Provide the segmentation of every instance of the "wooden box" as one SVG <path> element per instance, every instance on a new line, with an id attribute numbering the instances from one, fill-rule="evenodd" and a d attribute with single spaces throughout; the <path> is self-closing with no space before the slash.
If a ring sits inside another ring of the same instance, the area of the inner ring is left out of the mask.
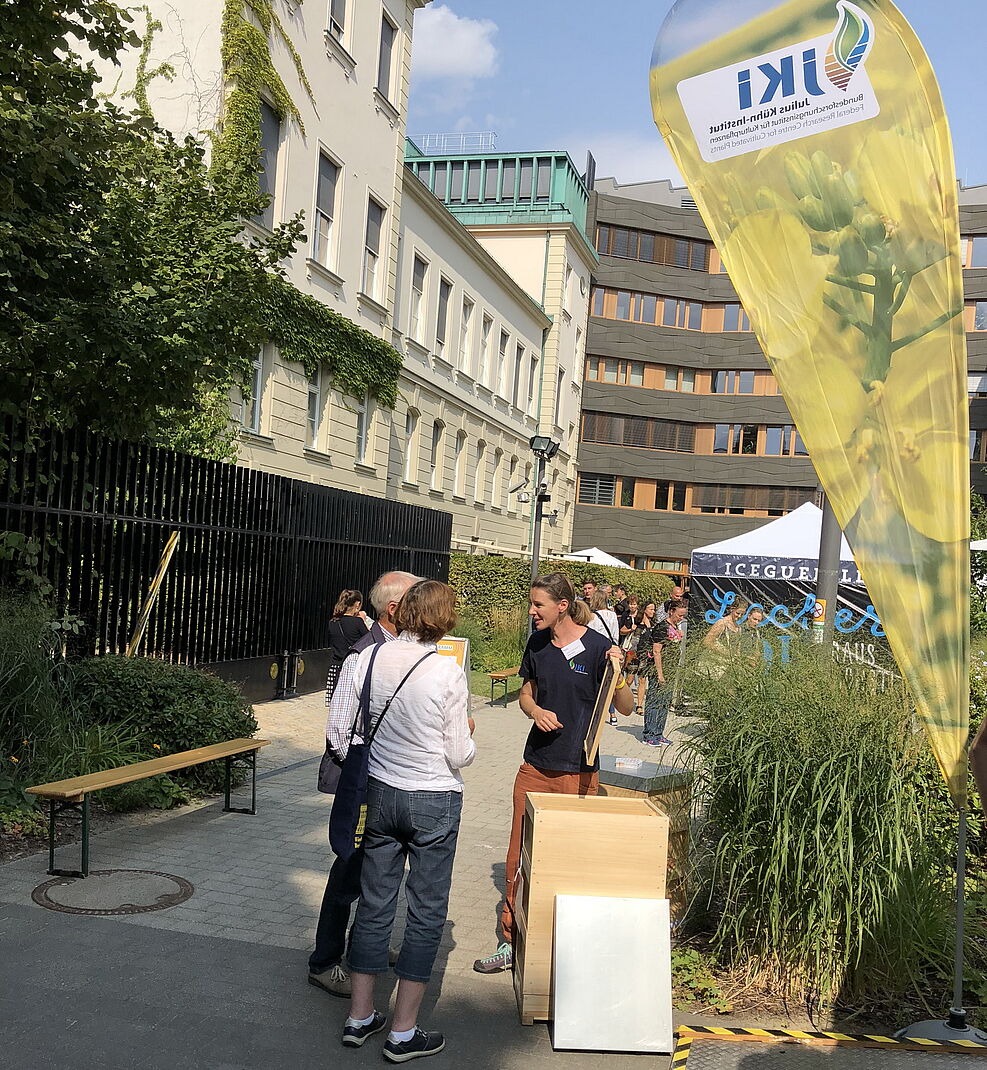
<path id="1" fill-rule="evenodd" d="M 664 898 L 669 828 L 669 818 L 647 799 L 591 797 L 545 793 L 528 793 L 523 827 L 521 867 L 515 905 L 514 948 L 514 985 L 522 1025 L 550 1018 L 555 897 L 560 894 L 632 898 Z"/>
<path id="2" fill-rule="evenodd" d="M 694 777 L 690 770 L 643 761 L 638 762 L 611 755 L 600 754 L 600 794 L 609 797 L 648 799 L 669 818 L 669 833 L 667 890 L 673 921 L 683 917 L 687 906 L 688 888 L 691 800 L 691 790 Z"/>

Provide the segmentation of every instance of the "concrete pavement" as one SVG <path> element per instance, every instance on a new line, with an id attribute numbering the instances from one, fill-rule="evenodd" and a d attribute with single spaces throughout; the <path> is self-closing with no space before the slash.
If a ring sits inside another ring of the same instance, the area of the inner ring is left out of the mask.
<path id="1" fill-rule="evenodd" d="M 46 880 L 46 856 L 37 855 L 0 866 L 0 1000 L 7 1067 L 100 1067 L 321 1068 L 327 1060 L 378 1061 L 379 1045 L 372 1041 L 358 1053 L 342 1049 L 337 1041 L 347 1005 L 306 984 L 306 959 L 331 857 L 325 835 L 330 801 L 314 787 L 326 716 L 321 695 L 258 706 L 259 734 L 274 741 L 260 754 L 257 815 L 223 814 L 221 801 L 135 818 L 92 838 L 92 869 L 143 869 L 183 876 L 196 890 L 187 901 L 158 912 L 101 918 L 56 913 L 33 905 L 30 891 Z M 509 975 L 481 976 L 472 973 L 473 959 L 494 949 L 510 814 L 510 793 L 528 725 L 516 704 L 492 706 L 476 699 L 478 759 L 465 773 L 466 796 L 448 920 L 422 1023 L 447 1033 L 448 1049 L 428 1062 L 437 1068 L 602 1067 L 624 1062 L 655 1070 L 668 1066 L 664 1057 L 553 1053 L 546 1026 L 519 1026 Z M 655 751 L 640 744 L 640 716 L 605 729 L 603 751 L 654 759 Z M 61 865 L 74 865 L 73 846 L 62 848 Z"/>

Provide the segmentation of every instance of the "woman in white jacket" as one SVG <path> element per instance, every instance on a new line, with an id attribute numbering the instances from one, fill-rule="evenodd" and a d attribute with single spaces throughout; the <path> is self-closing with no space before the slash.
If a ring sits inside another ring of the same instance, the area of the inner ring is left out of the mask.
<path id="1" fill-rule="evenodd" d="M 388 969 L 388 947 L 406 861 L 409 867 L 405 888 L 408 910 L 404 939 L 394 969 L 399 979 L 390 1034 L 382 1049 L 385 1058 L 396 1063 L 434 1054 L 444 1049 L 443 1034 L 418 1029 L 417 1017 L 445 924 L 462 804 L 463 781 L 459 770 L 473 761 L 475 750 L 466 675 L 454 659 L 435 655 L 435 643 L 455 626 L 455 591 L 439 581 L 422 581 L 410 587 L 395 612 L 398 640 L 360 653 L 350 700 L 354 719 L 370 664 L 370 711 L 375 720 L 394 697 L 373 738 L 369 762 L 369 786 L 360 900 L 352 930 L 348 957 L 352 988 L 350 1014 L 343 1029 L 342 1044 L 357 1047 L 387 1024 L 374 1007 L 374 977 Z"/>

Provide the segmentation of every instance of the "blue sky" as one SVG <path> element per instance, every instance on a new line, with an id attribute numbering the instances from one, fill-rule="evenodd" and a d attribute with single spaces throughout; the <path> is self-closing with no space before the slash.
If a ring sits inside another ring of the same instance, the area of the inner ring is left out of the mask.
<path id="1" fill-rule="evenodd" d="M 570 0 L 563 4 L 534 0 L 435 0 L 416 15 L 408 134 L 495 130 L 502 151 L 568 150 L 581 170 L 588 148 L 598 158 L 598 177 L 612 175 L 623 183 L 678 176 L 654 126 L 648 98 L 647 74 L 654 39 L 672 0 Z M 928 51 L 940 82 L 952 131 L 958 174 L 964 185 L 987 184 L 987 3 L 983 0 L 896 0 Z"/>

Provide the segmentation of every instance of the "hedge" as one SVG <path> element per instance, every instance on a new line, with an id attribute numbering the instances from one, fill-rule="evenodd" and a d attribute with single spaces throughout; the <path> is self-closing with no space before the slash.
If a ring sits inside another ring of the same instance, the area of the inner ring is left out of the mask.
<path id="1" fill-rule="evenodd" d="M 526 606 L 530 573 L 530 561 L 518 558 L 453 553 L 450 558 L 449 584 L 459 593 L 459 610 L 476 621 L 489 622 L 494 611 Z M 545 559 L 540 562 L 540 572 L 560 572 L 570 577 L 578 594 L 583 580 L 591 579 L 599 583 L 621 584 L 631 593 L 636 594 L 641 602 L 667 600 L 673 585 L 671 578 L 658 573 L 589 564 L 565 559 Z"/>
<path id="2" fill-rule="evenodd" d="M 141 758 L 151 758 L 205 746 L 231 739 L 251 736 L 258 730 L 252 707 L 234 686 L 209 673 L 182 665 L 173 665 L 151 658 L 106 655 L 86 659 L 78 663 L 74 672 L 76 691 L 89 703 L 90 715 L 96 724 L 110 725 L 132 718 L 144 732 Z M 173 774 L 173 778 L 185 788 L 200 792 L 222 791 L 224 774 L 223 763 L 211 762 Z"/>

